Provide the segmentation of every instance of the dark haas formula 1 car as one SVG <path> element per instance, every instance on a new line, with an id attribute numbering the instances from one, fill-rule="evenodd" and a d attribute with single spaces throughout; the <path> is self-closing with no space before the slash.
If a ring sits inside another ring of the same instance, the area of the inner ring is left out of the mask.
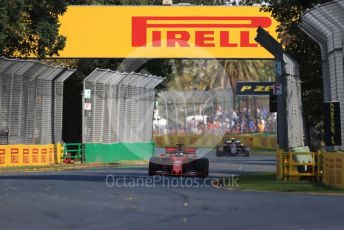
<path id="1" fill-rule="evenodd" d="M 209 160 L 205 158 L 197 158 L 196 152 L 196 148 L 187 148 L 180 144 L 178 147 L 166 147 L 165 154 L 160 155 L 160 157 L 151 157 L 149 164 L 149 176 L 158 175 L 166 175 L 198 177 L 208 177 L 209 165 Z"/>
<path id="2" fill-rule="evenodd" d="M 223 144 L 223 146 L 217 146 L 216 150 L 216 154 L 218 157 L 225 156 L 249 156 L 250 154 L 250 150 L 249 148 L 244 146 L 244 144 L 239 141 L 233 138 L 230 140 L 225 140 Z"/>

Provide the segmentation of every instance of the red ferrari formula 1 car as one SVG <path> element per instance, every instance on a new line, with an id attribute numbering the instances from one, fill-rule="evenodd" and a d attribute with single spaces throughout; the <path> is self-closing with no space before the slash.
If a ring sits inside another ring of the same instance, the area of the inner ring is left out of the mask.
<path id="1" fill-rule="evenodd" d="M 195 177 L 208 177 L 209 165 L 209 160 L 205 158 L 197 158 L 196 152 L 196 148 L 187 148 L 182 146 L 184 145 L 179 144 L 178 147 L 166 147 L 165 154 L 163 154 L 159 157 L 154 157 L 150 159 L 149 166 L 149 176 L 158 175 L 186 176 Z"/>

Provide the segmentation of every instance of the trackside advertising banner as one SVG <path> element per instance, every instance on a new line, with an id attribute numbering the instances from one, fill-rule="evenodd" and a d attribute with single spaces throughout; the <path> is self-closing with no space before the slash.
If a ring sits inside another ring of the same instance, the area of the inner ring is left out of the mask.
<path id="1" fill-rule="evenodd" d="M 324 115 L 325 123 L 324 121 L 325 127 L 325 142 L 326 146 L 337 146 L 342 145 L 341 135 L 341 130 L 340 109 L 340 103 L 338 102 L 331 102 L 329 103 L 324 103 Z"/>
<path id="2" fill-rule="evenodd" d="M 66 48 L 60 52 L 60 58 L 247 58 L 273 58 L 271 54 L 255 42 L 257 27 L 261 26 L 277 39 L 276 28 L 278 24 L 269 13 L 261 12 L 259 7 L 233 7 L 223 6 L 219 7 L 203 6 L 70 6 L 65 14 L 59 18 L 61 24 L 60 33 L 67 37 Z"/>
<path id="3" fill-rule="evenodd" d="M 237 95 L 240 96 L 253 96 L 266 95 L 270 95 L 270 91 L 273 90 L 274 82 L 238 82 L 237 85 Z"/>

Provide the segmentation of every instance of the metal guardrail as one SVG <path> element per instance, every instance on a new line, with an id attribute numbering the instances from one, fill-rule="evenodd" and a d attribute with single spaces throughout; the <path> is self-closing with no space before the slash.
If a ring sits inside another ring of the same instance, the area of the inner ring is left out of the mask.
<path id="1" fill-rule="evenodd" d="M 64 153 L 62 158 L 65 163 L 71 163 L 73 159 L 75 162 L 76 160 L 79 161 L 84 162 L 85 158 L 84 160 L 85 153 L 84 155 L 84 149 L 83 144 L 79 143 L 67 143 L 69 144 L 64 144 Z"/>

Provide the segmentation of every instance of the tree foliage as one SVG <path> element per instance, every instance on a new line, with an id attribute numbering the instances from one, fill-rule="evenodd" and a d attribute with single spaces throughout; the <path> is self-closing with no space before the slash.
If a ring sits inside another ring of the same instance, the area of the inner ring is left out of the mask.
<path id="1" fill-rule="evenodd" d="M 69 3 L 73 5 L 162 5 L 162 0 L 68 0 Z M 236 4 L 235 0 L 228 1 L 222 0 L 173 0 L 174 5 L 175 4 L 184 3 L 189 3 L 193 5 L 224 5 L 226 1 L 232 4 Z"/>
<path id="2" fill-rule="evenodd" d="M 236 86 L 238 81 L 272 81 L 271 77 L 274 75 L 273 62 L 269 60 L 223 60 L 201 59 L 199 60 L 172 60 L 173 66 L 173 73 L 176 78 L 171 79 L 168 85 L 175 90 L 206 90 L 220 88 L 232 88 L 235 93 L 236 91 Z"/>
<path id="3" fill-rule="evenodd" d="M 42 58 L 56 54 L 64 47 L 66 38 L 58 34 L 59 25 L 58 22 L 58 16 L 65 12 L 67 4 L 65 0 L 37 0 L 33 1 L 29 0 L 0 0 L 0 55 L 10 57 L 26 57 L 32 54 Z"/>

